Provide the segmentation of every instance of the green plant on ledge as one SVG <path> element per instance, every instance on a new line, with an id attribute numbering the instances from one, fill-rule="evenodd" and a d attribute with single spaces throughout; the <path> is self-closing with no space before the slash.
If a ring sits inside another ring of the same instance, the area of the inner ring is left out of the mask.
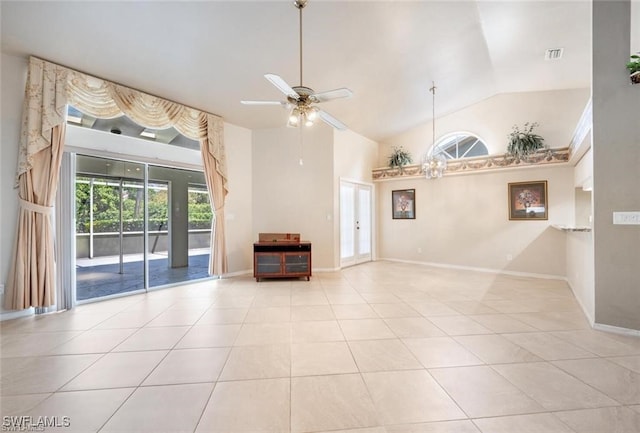
<path id="1" fill-rule="evenodd" d="M 394 145 L 393 151 L 389 157 L 388 163 L 390 168 L 396 167 L 401 168 L 404 166 L 412 163 L 412 159 L 411 154 L 403 149 L 402 146 L 398 147 Z"/>
<path id="2" fill-rule="evenodd" d="M 513 125 L 512 132 L 508 135 L 509 141 L 507 148 L 507 153 L 519 159 L 526 157 L 545 147 L 543 138 L 539 135 L 533 133 L 533 129 L 540 125 L 536 122 L 532 123 L 526 122 L 522 131 L 517 125 Z"/>
<path id="3" fill-rule="evenodd" d="M 630 73 L 630 78 L 632 83 L 636 84 L 640 84 L 640 53 L 630 56 L 630 62 L 626 66 Z"/>

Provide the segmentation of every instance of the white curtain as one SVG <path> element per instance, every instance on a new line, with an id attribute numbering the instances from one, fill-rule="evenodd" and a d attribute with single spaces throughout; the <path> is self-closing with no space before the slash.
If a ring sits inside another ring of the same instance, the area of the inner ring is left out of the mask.
<path id="1" fill-rule="evenodd" d="M 66 105 L 70 104 L 90 115 L 101 118 L 113 118 L 124 114 L 142 126 L 155 129 L 174 127 L 182 134 L 201 143 L 208 160 L 205 164 L 208 188 L 214 211 L 214 234 L 210 259 L 210 272 L 219 275 L 226 272 L 226 257 L 215 257 L 224 254 L 224 204 L 227 188 L 226 161 L 222 128 L 223 121 L 220 117 L 72 70 L 31 56 L 29 64 L 15 187 L 20 187 L 20 212 L 13 265 L 6 286 L 5 307 L 9 309 L 24 309 L 30 307 L 46 307 L 55 303 L 55 291 L 53 239 L 49 214 L 55 198 L 64 136 Z M 34 177 L 42 187 L 42 191 L 33 190 Z"/>

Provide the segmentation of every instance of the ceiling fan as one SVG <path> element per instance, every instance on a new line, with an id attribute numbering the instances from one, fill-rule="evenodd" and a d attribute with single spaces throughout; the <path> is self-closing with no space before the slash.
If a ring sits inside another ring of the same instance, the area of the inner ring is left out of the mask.
<path id="1" fill-rule="evenodd" d="M 303 56 L 302 33 L 302 9 L 307 5 L 307 0 L 295 0 L 294 5 L 299 11 L 299 20 L 300 26 L 299 30 L 300 80 L 300 86 L 290 86 L 286 81 L 276 74 L 264 74 L 265 78 L 269 81 L 279 90 L 286 95 L 286 101 L 258 101 L 244 100 L 240 103 L 247 105 L 278 105 L 291 110 L 288 119 L 288 126 L 292 127 L 296 127 L 303 124 L 307 126 L 312 126 L 318 117 L 326 123 L 339 130 L 346 130 L 347 126 L 343 123 L 325 111 L 317 107 L 315 104 L 335 99 L 352 97 L 353 93 L 349 88 L 341 88 L 317 93 L 312 89 L 303 85 Z"/>

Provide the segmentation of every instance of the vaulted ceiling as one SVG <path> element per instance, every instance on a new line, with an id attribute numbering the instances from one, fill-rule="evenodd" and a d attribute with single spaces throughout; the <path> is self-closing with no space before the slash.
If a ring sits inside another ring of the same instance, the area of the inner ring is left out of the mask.
<path id="1" fill-rule="evenodd" d="M 380 141 L 431 119 L 431 81 L 437 82 L 437 116 L 463 108 L 499 93 L 588 87 L 590 83 L 591 42 L 590 3 L 585 0 L 557 1 L 339 1 L 311 0 L 303 12 L 304 84 L 319 92 L 345 86 L 354 91 L 354 98 L 323 103 L 323 108 L 362 135 Z M 290 1 L 143 1 L 131 2 L 25 1 L 1 1 L 1 50 L 8 55 L 33 55 L 119 83 L 223 116 L 227 122 L 252 129 L 283 126 L 288 112 L 277 106 L 241 106 L 242 99 L 280 100 L 282 94 L 262 77 L 266 73 L 277 73 L 293 86 L 299 84 L 298 11 Z M 545 49 L 563 48 L 563 58 L 545 61 Z"/>

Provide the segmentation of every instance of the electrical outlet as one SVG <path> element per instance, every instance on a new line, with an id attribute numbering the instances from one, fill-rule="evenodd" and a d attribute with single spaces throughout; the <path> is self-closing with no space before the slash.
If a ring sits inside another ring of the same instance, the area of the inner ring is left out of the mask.
<path id="1" fill-rule="evenodd" d="M 419 254 L 422 253 L 422 248 L 419 247 L 417 250 L 417 251 Z"/>
<path id="2" fill-rule="evenodd" d="M 511 254 L 507 254 L 506 256 L 506 260 L 508 261 L 512 261 L 513 260 L 513 256 Z"/>

